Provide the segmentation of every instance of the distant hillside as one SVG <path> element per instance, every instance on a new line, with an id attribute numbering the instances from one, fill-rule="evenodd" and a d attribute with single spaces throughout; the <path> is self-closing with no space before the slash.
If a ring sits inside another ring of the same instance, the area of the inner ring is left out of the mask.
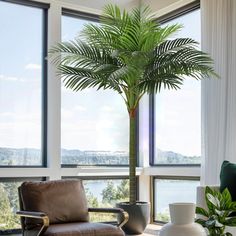
<path id="1" fill-rule="evenodd" d="M 0 165 L 40 165 L 41 161 L 41 154 L 40 150 L 37 149 L 25 148 L 20 149 L 16 148 L 1 148 L 0 146 Z"/>
<path id="2" fill-rule="evenodd" d="M 96 151 L 90 150 L 82 151 L 77 149 L 71 150 L 65 149 L 61 149 L 62 159 L 62 164 L 83 165 L 128 165 L 128 153 L 124 151 Z M 40 150 L 36 149 L 28 148 L 0 148 L 0 165 L 41 165 L 41 154 Z M 196 164 L 200 163 L 200 156 L 184 156 L 178 153 L 175 153 L 171 151 L 162 151 L 158 149 L 156 158 L 155 163 L 160 164 Z"/>
<path id="3" fill-rule="evenodd" d="M 201 157 L 199 156 L 185 156 L 181 154 L 170 151 L 163 151 L 159 149 L 157 149 L 157 154 L 155 158 L 155 163 L 160 164 L 199 164 L 201 161 Z"/>
<path id="4" fill-rule="evenodd" d="M 62 164 L 69 164 L 90 165 L 94 165 L 98 164 L 103 165 L 128 165 L 128 153 L 126 152 L 122 152 L 116 151 L 118 152 L 104 151 L 93 151 L 87 150 L 89 151 L 72 150 L 62 149 Z"/>

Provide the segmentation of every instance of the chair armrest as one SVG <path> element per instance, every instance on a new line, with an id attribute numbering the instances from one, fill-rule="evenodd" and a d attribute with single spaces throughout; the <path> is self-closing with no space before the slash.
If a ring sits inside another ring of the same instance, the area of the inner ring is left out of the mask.
<path id="1" fill-rule="evenodd" d="M 40 218 L 40 219 L 44 217 L 48 217 L 47 216 L 44 212 L 40 212 L 24 211 L 17 211 L 16 214 L 20 216 L 34 218 Z"/>
<path id="2" fill-rule="evenodd" d="M 91 212 L 96 212 L 111 213 L 118 213 L 116 214 L 124 212 L 124 210 L 120 208 L 88 208 L 88 211 Z"/>
<path id="3" fill-rule="evenodd" d="M 43 224 L 38 233 L 37 236 L 41 236 L 47 229 L 49 226 L 49 219 L 47 215 L 45 213 L 41 212 L 22 211 L 19 211 L 15 213 L 21 217 L 29 218 L 40 219 L 41 219 Z"/>
<path id="4" fill-rule="evenodd" d="M 127 222 L 129 218 L 129 214 L 127 212 L 120 208 L 88 208 L 88 211 L 91 212 L 109 213 L 121 214 L 123 219 L 118 225 L 119 229 L 120 228 L 127 223 Z"/>

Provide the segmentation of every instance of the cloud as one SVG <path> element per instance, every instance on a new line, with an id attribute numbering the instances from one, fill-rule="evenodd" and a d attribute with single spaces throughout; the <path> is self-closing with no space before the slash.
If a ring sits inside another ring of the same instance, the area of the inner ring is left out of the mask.
<path id="1" fill-rule="evenodd" d="M 25 68 L 27 70 L 40 70 L 41 69 L 41 65 L 39 64 L 30 63 L 26 65 Z"/>
<path id="2" fill-rule="evenodd" d="M 24 80 L 24 79 L 12 76 L 8 76 L 0 74 L 0 80 L 9 81 L 18 81 L 23 82 Z"/>

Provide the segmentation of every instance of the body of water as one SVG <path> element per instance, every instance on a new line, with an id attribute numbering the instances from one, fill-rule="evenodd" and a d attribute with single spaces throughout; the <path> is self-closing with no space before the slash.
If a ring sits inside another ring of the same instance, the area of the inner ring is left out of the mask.
<path id="1" fill-rule="evenodd" d="M 176 202 L 196 202 L 196 190 L 200 183 L 199 181 L 187 180 L 173 180 L 155 179 L 155 213 L 165 213 L 169 211 L 168 204 Z M 98 200 L 100 203 L 102 200 L 102 192 L 107 186 L 108 180 L 84 180 L 85 189 L 86 187 Z M 116 188 L 121 182 L 121 180 L 112 180 Z M 140 191 L 146 191 L 144 189 Z"/>

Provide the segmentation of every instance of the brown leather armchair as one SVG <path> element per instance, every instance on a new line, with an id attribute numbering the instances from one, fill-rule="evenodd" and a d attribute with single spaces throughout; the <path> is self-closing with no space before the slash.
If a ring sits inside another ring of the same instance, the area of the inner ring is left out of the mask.
<path id="1" fill-rule="evenodd" d="M 21 221 L 23 233 L 24 236 L 31 236 L 35 235 L 39 236 L 43 235 L 44 236 L 124 236 L 124 233 L 121 228 L 128 220 L 128 213 L 118 208 L 88 208 L 83 185 L 81 180 L 60 180 L 56 181 L 28 182 L 23 183 L 19 188 L 20 211 L 16 213 L 21 217 Z M 89 222 L 89 212 L 100 212 L 121 214 L 123 219 L 117 226 L 104 223 L 95 223 Z"/>

